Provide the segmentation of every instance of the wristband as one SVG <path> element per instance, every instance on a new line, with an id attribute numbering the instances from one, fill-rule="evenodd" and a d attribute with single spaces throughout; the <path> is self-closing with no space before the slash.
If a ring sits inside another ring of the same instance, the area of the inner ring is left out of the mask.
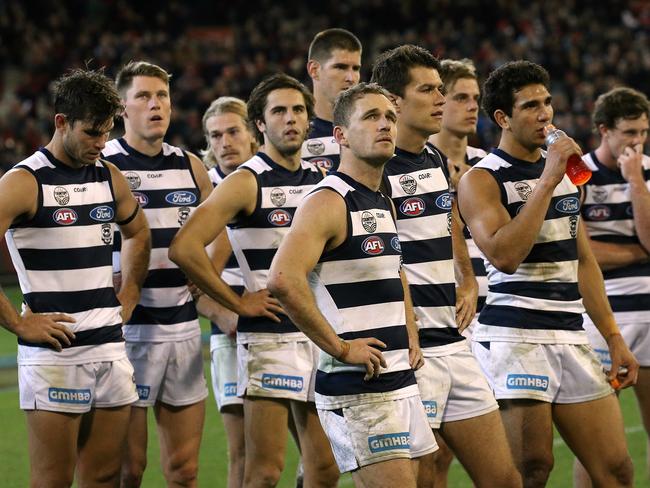
<path id="1" fill-rule="evenodd" d="M 350 343 L 342 339 L 340 339 L 341 349 L 341 350 L 340 354 L 335 358 L 339 361 L 344 362 L 350 351 L 351 347 Z"/>

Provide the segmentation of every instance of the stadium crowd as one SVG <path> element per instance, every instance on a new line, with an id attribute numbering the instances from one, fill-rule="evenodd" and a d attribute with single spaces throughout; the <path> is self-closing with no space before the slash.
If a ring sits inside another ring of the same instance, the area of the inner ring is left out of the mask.
<path id="1" fill-rule="evenodd" d="M 356 33 L 364 45 L 362 79 L 368 79 L 370 65 L 379 53 L 402 43 L 414 43 L 429 49 L 440 58 L 471 58 L 476 65 L 480 79 L 507 60 L 525 58 L 545 66 L 551 74 L 556 121 L 586 149 L 595 147 L 589 116 L 596 96 L 621 83 L 644 91 L 643 81 L 650 75 L 650 4 L 636 0 L 617 0 L 599 3 L 576 0 L 557 0 L 526 2 L 486 2 L 478 0 L 413 2 L 404 0 L 284 3 L 267 0 L 253 0 L 236 6 L 226 1 L 168 2 L 154 9 L 147 3 L 100 0 L 85 2 L 70 0 L 55 3 L 6 1 L 0 3 L 0 63 L 4 68 L 0 83 L 0 167 L 3 171 L 46 143 L 53 126 L 49 112 L 51 81 L 68 68 L 78 67 L 89 61 L 91 67 L 105 66 L 107 74 L 113 77 L 118 67 L 131 59 L 146 59 L 167 67 L 173 77 L 174 111 L 167 140 L 196 152 L 204 145 L 200 116 L 213 99 L 226 94 L 246 98 L 254 86 L 266 75 L 280 70 L 303 81 L 309 80 L 303 64 L 312 34 L 336 24 Z M 476 145 L 489 149 L 496 141 L 496 130 L 485 115 L 480 117 Z"/>

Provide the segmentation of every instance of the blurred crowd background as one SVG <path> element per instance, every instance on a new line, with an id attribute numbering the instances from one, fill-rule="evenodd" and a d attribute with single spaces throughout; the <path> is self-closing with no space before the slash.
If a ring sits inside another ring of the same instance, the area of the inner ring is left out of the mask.
<path id="1" fill-rule="evenodd" d="M 509 60 L 528 59 L 543 65 L 551 74 L 556 124 L 582 143 L 584 151 L 596 147 L 589 120 L 595 97 L 617 85 L 626 84 L 649 94 L 650 66 L 650 1 L 609 0 L 602 2 L 571 0 L 518 1 L 438 0 L 330 0 L 291 2 L 272 0 L 250 0 L 240 3 L 212 0 L 154 2 L 117 0 L 94 0 L 26 1 L 0 0 L 0 173 L 48 142 L 53 130 L 50 83 L 68 69 L 77 66 L 103 67 L 112 76 L 123 63 L 138 58 L 159 64 L 172 73 L 173 120 L 166 141 L 197 152 L 204 144 L 200 118 L 212 99 L 222 95 L 246 97 L 262 77 L 282 70 L 308 83 L 305 65 L 309 43 L 316 32 L 331 27 L 343 27 L 355 33 L 364 44 L 362 79 L 368 80 L 373 59 L 384 50 L 406 42 L 429 48 L 439 58 L 471 58 L 477 66 L 482 81 L 493 68 Z M 483 113 L 474 144 L 488 149 L 497 142 L 496 129 Z"/>

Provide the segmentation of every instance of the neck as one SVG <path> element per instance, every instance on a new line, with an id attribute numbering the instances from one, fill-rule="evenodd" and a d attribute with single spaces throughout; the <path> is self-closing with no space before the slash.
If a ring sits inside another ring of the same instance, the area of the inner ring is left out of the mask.
<path id="1" fill-rule="evenodd" d="M 439 133 L 432 135 L 429 139 L 436 147 L 440 149 L 445 156 L 451 161 L 456 162 L 465 162 L 468 139 L 466 135 L 461 136 L 448 130 L 443 127 Z"/>
<path id="2" fill-rule="evenodd" d="M 69 157 L 63 146 L 62 140 L 59 134 L 56 131 L 51 140 L 45 147 L 53 156 L 55 158 L 67 166 L 77 169 L 85 166 Z"/>
<path id="3" fill-rule="evenodd" d="M 378 166 L 373 165 L 362 159 L 358 158 L 352 154 L 341 154 L 341 162 L 338 171 L 349 176 L 361 184 L 374 191 L 378 191 L 380 187 L 385 163 Z"/>
<path id="4" fill-rule="evenodd" d="M 234 170 L 233 168 L 229 168 L 224 165 L 217 163 L 217 166 L 220 172 L 226 176 L 233 172 Z"/>
<path id="5" fill-rule="evenodd" d="M 600 146 L 594 151 L 599 162 L 609 169 L 614 170 L 618 170 L 617 162 L 608 147 L 604 142 L 601 142 Z"/>
<path id="6" fill-rule="evenodd" d="M 299 169 L 301 164 L 300 151 L 300 147 L 295 153 L 287 155 L 279 152 L 276 147 L 267 142 L 259 149 L 266 154 L 277 164 L 291 171 L 295 171 Z"/>
<path id="7" fill-rule="evenodd" d="M 333 105 L 326 98 L 315 93 L 315 97 L 314 110 L 315 116 L 323 120 L 332 122 L 333 118 Z"/>
<path id="8" fill-rule="evenodd" d="M 524 146 L 513 138 L 510 134 L 511 133 L 503 131 L 498 148 L 502 150 L 511 156 L 517 159 L 529 162 L 537 162 L 541 156 L 541 148 L 539 147 L 533 148 Z"/>
<path id="9" fill-rule="evenodd" d="M 158 155 L 162 150 L 163 138 L 147 139 L 141 137 L 127 130 L 124 136 L 124 138 L 129 146 L 141 153 L 152 157 Z"/>
<path id="10" fill-rule="evenodd" d="M 427 136 L 424 136 L 419 133 L 404 126 L 400 127 L 398 122 L 398 127 L 396 141 L 396 146 L 401 149 L 416 154 L 422 152 L 427 141 Z"/>

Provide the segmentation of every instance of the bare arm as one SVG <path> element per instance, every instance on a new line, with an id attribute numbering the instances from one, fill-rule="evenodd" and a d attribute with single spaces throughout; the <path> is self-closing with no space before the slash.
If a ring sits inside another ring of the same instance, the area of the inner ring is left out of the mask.
<path id="1" fill-rule="evenodd" d="M 382 353 L 375 347 L 386 347 L 382 342 L 374 338 L 357 339 L 349 341 L 342 341 L 317 307 L 314 296 L 308 284 L 308 275 L 316 265 L 323 251 L 335 247 L 344 241 L 346 234 L 346 210 L 344 201 L 340 196 L 329 190 L 322 190 L 306 198 L 297 210 L 289 232 L 284 238 L 275 256 L 271 267 L 268 285 L 270 290 L 280 301 L 292 321 L 302 331 L 320 348 L 338 360 L 353 364 L 363 364 L 366 368 L 366 379 L 379 375 L 380 365 L 386 367 Z"/>
<path id="2" fill-rule="evenodd" d="M 459 330 L 462 331 L 470 324 L 476 313 L 477 302 L 478 298 L 478 284 L 473 271 L 472 265 L 463 231 L 463 226 L 461 223 L 456 202 L 454 201 L 452 208 L 452 225 L 451 229 L 455 277 L 458 284 L 456 291 L 456 320 Z"/>
<path id="3" fill-rule="evenodd" d="M 122 306 L 122 316 L 124 323 L 128 321 L 140 298 L 140 292 L 148 271 L 149 260 L 151 247 L 151 236 L 146 217 L 133 196 L 123 175 L 114 165 L 106 163 L 111 172 L 116 201 L 116 219 L 122 235 L 122 245 L 120 253 L 121 273 L 121 283 L 118 294 L 118 299 Z"/>
<path id="4" fill-rule="evenodd" d="M 43 314 L 34 314 L 30 313 L 20 316 L 0 287 L 0 325 L 27 342 L 48 344 L 57 351 L 61 351 L 63 346 L 69 346 L 75 334 L 62 322 L 74 323 L 75 319 L 63 313 Z M 38 185 L 35 179 L 27 170 L 15 169 L 5 174 L 0 180 L 0 236 L 4 234 L 11 225 L 20 218 L 30 219 L 37 210 Z"/>
<path id="5" fill-rule="evenodd" d="M 617 162 L 621 170 L 621 174 L 629 184 L 631 200 L 633 211 L 634 226 L 642 246 L 648 252 L 650 252 L 650 192 L 647 187 L 643 174 L 643 167 L 642 162 L 643 158 L 642 149 L 642 145 L 639 145 L 633 149 L 628 147 L 619 157 Z"/>
<path id="6" fill-rule="evenodd" d="M 277 300 L 270 296 L 266 289 L 240 297 L 220 278 L 220 273 L 214 266 L 205 249 L 207 245 L 214 241 L 225 229 L 226 224 L 231 221 L 239 214 L 250 215 L 255 209 L 257 194 L 257 183 L 254 176 L 248 170 L 238 170 L 227 177 L 193 213 L 172 241 L 169 251 L 169 258 L 180 267 L 194 284 L 216 301 L 239 315 L 248 316 L 264 316 L 277 322 L 281 321 L 275 314 L 282 311 Z"/>
<path id="7" fill-rule="evenodd" d="M 567 137 L 561 139 L 552 145 L 548 152 L 544 171 L 519 214 L 512 219 L 502 204 L 500 191 L 495 180 L 486 170 L 474 169 L 467 172 L 460 180 L 458 192 L 459 210 L 470 228 L 475 242 L 491 263 L 502 272 L 512 274 L 530 252 L 540 231 L 555 188 L 563 180 L 567 158 L 580 150 L 573 140 Z"/>
<path id="8" fill-rule="evenodd" d="M 612 367 L 609 373 L 610 381 L 618 376 L 621 380 L 621 389 L 636 383 L 639 365 L 625 343 L 616 324 L 605 290 L 601 271 L 591 251 L 583 222 L 581 220 L 577 238 L 578 252 L 578 271 L 579 289 L 587 313 L 607 343 L 612 361 Z M 629 371 L 625 374 L 618 374 L 619 367 L 625 367 Z"/>
<path id="9" fill-rule="evenodd" d="M 204 165 L 198 157 L 192 153 L 188 153 L 188 155 L 197 184 L 201 193 L 200 201 L 202 202 L 206 200 L 212 192 L 213 186 Z"/>
<path id="10" fill-rule="evenodd" d="M 648 253 L 640 244 L 622 244 L 597 241 L 590 238 L 589 242 L 593 253 L 601 269 L 604 271 L 639 263 L 647 262 L 650 258 Z"/>
<path id="11" fill-rule="evenodd" d="M 409 286 L 403 267 L 400 271 L 400 277 L 404 291 L 405 314 L 407 331 L 409 339 L 409 365 L 415 370 L 419 369 L 424 363 L 419 340 L 419 334 L 417 324 L 417 318 L 414 312 Z"/>

